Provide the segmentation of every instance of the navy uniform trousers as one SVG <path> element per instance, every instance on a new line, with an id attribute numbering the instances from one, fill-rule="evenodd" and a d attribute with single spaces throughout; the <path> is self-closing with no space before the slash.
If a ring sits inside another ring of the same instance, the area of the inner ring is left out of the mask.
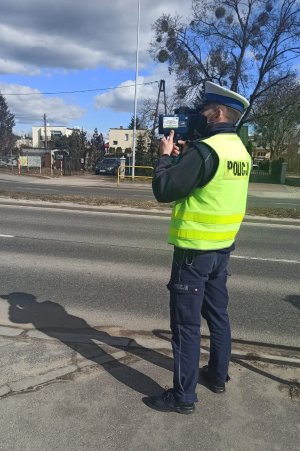
<path id="1" fill-rule="evenodd" d="M 231 349 L 231 336 L 229 319 L 227 310 L 228 302 L 228 295 L 226 286 L 227 278 L 227 268 L 231 250 L 227 249 L 215 251 L 206 251 L 188 250 L 175 247 L 174 249 L 171 278 L 167 286 L 170 291 L 170 319 L 172 335 L 172 343 L 174 360 L 173 393 L 176 400 L 180 402 L 192 403 L 197 401 L 196 388 L 199 376 L 200 341 L 201 337 L 200 332 L 201 315 L 206 319 L 210 333 L 210 347 L 209 372 L 212 376 L 215 383 L 223 383 L 227 380 Z"/>

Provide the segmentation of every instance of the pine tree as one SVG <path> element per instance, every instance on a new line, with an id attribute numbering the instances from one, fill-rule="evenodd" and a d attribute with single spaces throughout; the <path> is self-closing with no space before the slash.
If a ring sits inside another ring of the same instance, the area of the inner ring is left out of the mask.
<path id="1" fill-rule="evenodd" d="M 137 130 L 142 129 L 142 124 L 140 119 L 138 118 L 140 117 L 136 117 L 136 128 Z M 134 117 L 132 114 L 131 120 L 128 126 L 128 129 L 132 129 L 133 131 L 134 127 Z"/>
<path id="2" fill-rule="evenodd" d="M 136 151 L 136 165 L 140 166 L 144 166 L 146 161 L 147 144 L 146 141 L 145 136 L 139 133 L 137 136 Z"/>
<path id="3" fill-rule="evenodd" d="M 9 110 L 5 99 L 0 93 L 0 155 L 4 156 L 9 155 L 15 144 L 16 139 L 12 131 L 15 124 L 14 116 Z"/>
<path id="4" fill-rule="evenodd" d="M 70 155 L 71 157 L 80 158 L 84 158 L 85 156 L 87 140 L 86 136 L 86 132 L 82 130 L 74 129 L 72 133 L 68 138 L 69 143 Z"/>
<path id="5" fill-rule="evenodd" d="M 94 157 L 95 160 L 100 157 L 103 157 L 105 153 L 105 142 L 102 133 L 99 134 L 97 127 L 96 129 L 95 127 L 94 132 L 91 141 L 92 150 Z"/>
<path id="6" fill-rule="evenodd" d="M 146 134 L 138 134 L 137 140 L 136 153 L 136 164 L 139 166 L 155 167 L 154 166 L 158 156 L 159 141 L 154 137 L 152 133 L 148 131 Z M 139 169 L 139 175 L 149 176 L 150 173 L 148 168 L 146 169 Z"/>

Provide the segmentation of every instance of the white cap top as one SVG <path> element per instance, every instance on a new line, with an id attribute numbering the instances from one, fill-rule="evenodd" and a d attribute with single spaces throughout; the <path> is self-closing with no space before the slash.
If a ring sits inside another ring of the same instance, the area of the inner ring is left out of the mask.
<path id="1" fill-rule="evenodd" d="M 243 113 L 246 108 L 248 108 L 249 104 L 248 100 L 246 98 L 235 92 L 208 81 L 205 81 L 205 103 L 213 102 L 222 104 L 237 110 Z"/>

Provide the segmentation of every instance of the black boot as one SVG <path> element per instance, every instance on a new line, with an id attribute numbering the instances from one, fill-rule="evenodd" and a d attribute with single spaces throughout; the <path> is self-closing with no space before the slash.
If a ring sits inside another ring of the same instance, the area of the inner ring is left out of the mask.
<path id="1" fill-rule="evenodd" d="M 224 393 L 225 391 L 225 383 L 215 383 L 214 379 L 211 374 L 210 374 L 208 365 L 207 365 L 202 368 L 202 373 L 203 377 L 207 383 L 210 389 L 215 393 Z M 226 382 L 227 382 L 231 379 L 229 377 L 228 375 Z"/>
<path id="2" fill-rule="evenodd" d="M 174 397 L 172 389 L 168 389 L 163 392 L 162 395 L 143 398 L 143 402 L 148 406 L 156 410 L 164 412 L 175 412 L 183 414 L 192 414 L 195 410 L 195 403 L 184 403 L 176 401 Z"/>

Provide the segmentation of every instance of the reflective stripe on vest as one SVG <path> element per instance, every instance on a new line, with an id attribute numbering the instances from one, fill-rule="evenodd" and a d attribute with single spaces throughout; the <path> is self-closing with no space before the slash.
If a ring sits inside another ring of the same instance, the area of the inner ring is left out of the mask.
<path id="1" fill-rule="evenodd" d="M 232 224 L 239 223 L 242 221 L 244 214 L 225 215 L 221 215 L 203 214 L 203 213 L 184 211 L 186 212 L 176 211 L 172 211 L 172 218 L 187 221 L 199 222 L 209 224 Z"/>
<path id="2" fill-rule="evenodd" d="M 234 239 L 238 230 L 236 230 L 225 232 L 209 232 L 193 230 L 182 230 L 174 229 L 170 228 L 170 236 L 186 239 L 196 240 L 221 241 L 225 241 Z"/>

